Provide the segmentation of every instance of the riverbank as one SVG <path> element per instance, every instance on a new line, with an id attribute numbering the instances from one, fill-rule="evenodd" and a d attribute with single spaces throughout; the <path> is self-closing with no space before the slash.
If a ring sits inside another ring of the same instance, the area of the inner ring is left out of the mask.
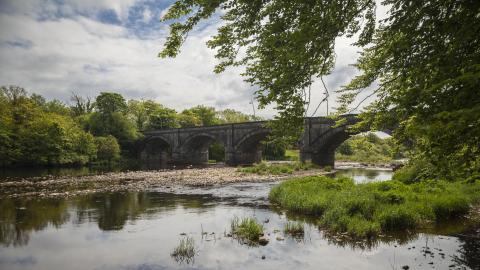
<path id="1" fill-rule="evenodd" d="M 270 182 L 282 180 L 292 177 L 300 176 L 323 175 L 331 173 L 318 169 L 303 170 L 282 174 L 267 174 L 261 175 L 242 172 L 233 167 L 212 167 L 208 168 L 196 168 L 176 170 L 138 171 L 116 172 L 84 176 L 66 176 L 56 177 L 52 176 L 25 178 L 21 180 L 0 182 L 0 198 L 5 197 L 11 198 L 18 197 L 64 197 L 101 192 L 130 191 L 141 191 L 150 188 L 162 186 L 167 188 L 175 186 L 209 186 L 240 182 Z"/>

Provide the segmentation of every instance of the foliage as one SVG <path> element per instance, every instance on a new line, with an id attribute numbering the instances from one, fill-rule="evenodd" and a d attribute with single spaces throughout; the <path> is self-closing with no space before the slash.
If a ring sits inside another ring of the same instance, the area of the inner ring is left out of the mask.
<path id="1" fill-rule="evenodd" d="M 251 115 L 248 115 L 238 111 L 231 109 L 224 109 L 224 110 L 216 112 L 216 116 L 219 120 L 220 123 L 237 123 L 254 121 L 258 121 L 263 120 L 259 117 L 255 117 Z"/>
<path id="2" fill-rule="evenodd" d="M 26 90 L 17 86 L 2 86 L 0 90 L 0 166 L 25 165 L 46 165 L 53 166 L 83 164 L 100 161 L 117 161 L 120 157 L 120 153 L 125 158 L 135 156 L 136 145 L 141 136 L 140 131 L 145 131 L 166 128 L 188 127 L 195 126 L 217 124 L 257 119 L 229 108 L 218 112 L 213 108 L 202 106 L 197 106 L 179 113 L 152 100 L 131 100 L 127 103 L 121 94 L 115 93 L 103 92 L 98 95 L 93 103 L 89 98 L 84 98 L 76 94 L 72 96 L 73 105 L 69 107 L 57 99 L 49 101 L 37 94 L 28 94 Z M 210 148 L 210 157 L 218 161 L 224 161 L 224 147 L 220 144 L 212 144 Z"/>
<path id="3" fill-rule="evenodd" d="M 293 212 L 307 214 L 319 217 L 321 225 L 331 230 L 341 233 L 345 232 L 355 237 L 375 237 L 381 232 L 428 227 L 438 222 L 457 219 L 468 213 L 472 204 L 480 202 L 480 181 L 468 183 L 464 181 L 451 182 L 443 181 L 424 181 L 408 185 L 398 181 L 390 181 L 359 184 L 354 184 L 352 179 L 344 178 L 334 179 L 322 176 L 313 176 L 311 177 L 295 178 L 284 182 L 272 189 L 269 195 L 270 200 Z"/>
<path id="4" fill-rule="evenodd" d="M 263 234 L 264 229 L 262 224 L 258 223 L 254 218 L 243 218 L 241 219 L 235 216 L 231 221 L 231 233 L 240 239 L 248 241 L 252 243 L 255 243 L 259 241 L 259 237 Z"/>
<path id="5" fill-rule="evenodd" d="M 215 68 L 215 72 L 222 72 L 229 66 L 244 66 L 246 81 L 257 87 L 256 96 L 262 108 L 269 104 L 274 104 L 279 112 L 279 117 L 282 121 L 282 125 L 274 125 L 274 133 L 286 135 L 287 143 L 297 139 L 303 128 L 304 105 L 308 102 L 309 90 L 314 78 L 329 74 L 334 66 L 335 54 L 334 50 L 335 38 L 345 35 L 351 36 L 359 32 L 363 25 L 358 44 L 364 45 L 369 41 L 375 27 L 375 0 L 344 1 L 340 0 L 326 2 L 306 0 L 290 2 L 278 1 L 240 1 L 236 0 L 198 1 L 177 0 L 163 17 L 164 21 L 171 20 L 170 33 L 163 50 L 159 55 L 163 57 L 173 57 L 178 54 L 181 45 L 195 25 L 214 14 L 216 10 L 221 10 L 224 23 L 219 27 L 218 32 L 206 45 L 216 50 L 216 57 L 221 61 Z"/>
<path id="6" fill-rule="evenodd" d="M 373 92 L 378 97 L 363 115 L 362 125 L 380 129 L 384 127 L 396 128 L 394 135 L 401 143 L 413 145 L 416 153 L 414 157 L 427 163 L 436 169 L 430 171 L 429 177 L 456 179 L 480 172 L 480 121 L 480 96 L 477 89 L 480 84 L 480 35 L 479 1 L 399 1 L 387 0 L 382 4 L 391 5 L 390 15 L 376 32 L 372 44 L 363 51 L 356 65 L 362 72 L 342 89 L 342 110 L 345 111 L 359 93 L 368 87 L 378 83 Z"/>
<path id="7" fill-rule="evenodd" d="M 93 137 L 85 132 L 81 128 L 67 113 L 68 108 L 58 101 L 47 102 L 39 95 L 28 96 L 26 91 L 22 88 L 14 86 L 0 88 L 0 100 L 1 104 L 0 115 L 1 120 L 0 127 L 0 135 L 2 139 L 0 143 L 0 155 L 2 159 L 2 167 L 13 164 L 30 165 L 60 165 L 85 164 L 95 158 L 96 152 Z"/>
<path id="8" fill-rule="evenodd" d="M 192 114 L 194 115 L 200 120 L 201 126 L 208 126 L 215 125 L 220 123 L 219 119 L 216 116 L 215 108 L 211 107 L 207 107 L 203 105 L 198 105 L 182 112 L 182 114 Z"/>
<path id="9" fill-rule="evenodd" d="M 300 157 L 299 157 L 300 155 L 299 150 L 295 149 L 286 149 L 285 152 L 285 158 L 286 160 L 295 161 L 299 161 Z"/>
<path id="10" fill-rule="evenodd" d="M 217 162 L 223 162 L 225 159 L 225 149 L 223 144 L 218 142 L 215 142 L 211 144 L 208 150 L 209 152 L 209 160 L 214 160 Z"/>
<path id="11" fill-rule="evenodd" d="M 379 163 L 390 162 L 394 159 L 403 158 L 405 150 L 399 150 L 400 148 L 395 144 L 391 138 L 381 139 L 373 133 L 369 133 L 365 134 L 361 134 L 354 136 L 343 143 L 336 149 L 336 153 L 335 160 L 375 163 Z"/>
<path id="12" fill-rule="evenodd" d="M 127 109 L 127 105 L 125 99 L 120 94 L 111 92 L 101 92 L 99 96 L 96 97 L 95 104 L 95 109 L 102 114 L 109 114 L 117 112 L 125 113 Z"/>
<path id="13" fill-rule="evenodd" d="M 181 113 L 177 115 L 177 117 L 178 125 L 183 128 L 190 127 L 200 126 L 202 123 L 202 122 L 198 116 L 193 112 L 188 110 L 186 110 Z"/>
<path id="14" fill-rule="evenodd" d="M 244 173 L 250 173 L 262 175 L 272 174 L 274 175 L 287 174 L 291 174 L 295 171 L 299 171 L 312 169 L 317 167 L 312 163 L 305 163 L 299 162 L 287 163 L 277 164 L 273 163 L 269 163 L 262 161 L 262 162 L 249 167 L 238 168 L 238 171 Z"/>
<path id="15" fill-rule="evenodd" d="M 274 142 L 268 142 L 268 141 L 264 143 L 263 155 L 262 155 L 265 159 L 270 160 L 284 160 L 286 159 L 285 155 L 286 151 L 286 148 L 284 144 L 282 144 Z"/>
<path id="16" fill-rule="evenodd" d="M 378 97 L 364 112 L 359 126 L 376 129 L 395 128 L 394 137 L 401 143 L 414 147 L 416 155 L 436 168 L 430 177 L 441 178 L 445 176 L 451 179 L 480 173 L 480 139 L 480 96 L 477 91 L 480 80 L 480 34 L 479 1 L 471 0 L 422 1 L 386 0 L 381 3 L 390 9 L 388 17 L 376 26 L 375 17 L 376 4 L 374 0 L 296 1 L 246 1 L 234 0 L 200 1 L 177 0 L 163 17 L 164 21 L 171 20 L 169 36 L 160 57 L 174 57 L 179 53 L 180 47 L 190 31 L 201 21 L 208 18 L 219 11 L 223 20 L 217 34 L 207 43 L 209 47 L 216 50 L 216 56 L 220 61 L 213 71 L 222 72 L 229 66 L 243 66 L 245 79 L 257 88 L 256 94 L 260 108 L 272 103 L 278 108 L 280 121 L 271 123 L 274 137 L 287 142 L 295 141 L 301 132 L 305 110 L 304 105 L 308 106 L 310 86 L 315 79 L 329 74 L 334 67 L 335 57 L 334 47 L 336 38 L 342 36 L 350 37 L 359 32 L 359 40 L 354 44 L 364 48 L 355 66 L 362 72 L 340 91 L 338 114 L 355 111 L 366 98 L 373 96 Z M 374 93 L 369 94 L 359 103 L 354 103 L 371 85 Z"/>
<path id="17" fill-rule="evenodd" d="M 88 123 L 88 129 L 93 135 L 98 136 L 104 136 L 111 135 L 118 139 L 119 141 L 124 142 L 132 141 L 138 138 L 137 130 L 134 124 L 121 112 L 116 112 L 104 114 L 99 112 L 94 112 L 89 116 Z"/>
<path id="18" fill-rule="evenodd" d="M 99 160 L 103 160 L 111 162 L 112 161 L 116 159 L 120 158 L 120 146 L 114 136 L 109 135 L 105 137 L 96 137 L 95 140 L 96 145 L 97 149 L 97 157 Z"/>

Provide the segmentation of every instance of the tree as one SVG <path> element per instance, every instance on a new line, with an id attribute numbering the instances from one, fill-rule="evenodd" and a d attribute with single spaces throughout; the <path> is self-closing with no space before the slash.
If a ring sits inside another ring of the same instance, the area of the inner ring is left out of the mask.
<path id="1" fill-rule="evenodd" d="M 80 96 L 77 94 L 73 93 L 71 99 L 74 103 L 74 105 L 70 107 L 73 116 L 76 117 L 86 114 L 90 113 L 93 111 L 94 107 L 94 103 L 90 101 L 90 97 L 84 98 Z"/>
<path id="2" fill-rule="evenodd" d="M 400 142 L 414 146 L 416 161 L 423 159 L 431 168 L 426 175 L 430 177 L 446 177 L 451 179 L 480 174 L 480 97 L 479 93 L 480 77 L 480 30 L 480 1 L 398 1 L 388 0 L 383 3 L 391 5 L 390 16 L 376 32 L 372 43 L 362 53 L 356 65 L 363 72 L 341 90 L 342 110 L 348 112 L 348 107 L 359 94 L 376 82 L 379 86 L 374 88 L 373 94 L 378 97 L 361 117 L 365 120 L 360 124 L 378 129 L 396 127 L 394 135 Z"/>
<path id="3" fill-rule="evenodd" d="M 112 135 L 120 141 L 120 143 L 124 143 L 131 142 L 139 137 L 135 124 L 127 117 L 127 105 L 123 96 L 117 93 L 111 93 L 103 92 L 96 98 L 95 105 L 96 111 L 89 116 L 88 126 L 89 130 L 96 136 L 103 136 Z"/>
<path id="4" fill-rule="evenodd" d="M 225 109 L 217 112 L 217 118 L 223 123 L 239 123 L 244 122 L 255 121 L 260 120 L 257 118 L 232 109 Z"/>
<path id="5" fill-rule="evenodd" d="M 103 114 L 109 114 L 117 112 L 124 113 L 126 113 L 127 109 L 128 108 L 125 100 L 122 95 L 118 94 L 119 93 L 105 92 L 101 92 L 99 96 L 98 95 L 95 101 L 95 107 L 97 111 Z"/>
<path id="6" fill-rule="evenodd" d="M 199 126 L 202 124 L 201 120 L 198 118 L 196 114 L 191 111 L 186 110 L 177 115 L 177 121 L 180 127 L 184 128 L 188 127 L 192 127 Z"/>
<path id="7" fill-rule="evenodd" d="M 215 108 L 202 105 L 198 105 L 182 112 L 182 114 L 192 114 L 196 116 L 200 121 L 202 126 L 208 126 L 215 125 L 220 123 L 219 119 L 216 116 Z"/>
<path id="8" fill-rule="evenodd" d="M 220 61 L 213 71 L 220 73 L 230 66 L 244 66 L 246 81 L 257 87 L 256 96 L 261 108 L 273 103 L 279 112 L 278 118 L 283 123 L 272 125 L 276 134 L 283 136 L 290 140 L 297 140 L 302 132 L 305 107 L 308 103 L 309 89 L 315 78 L 329 74 L 333 70 L 335 57 L 334 46 L 336 38 L 344 35 L 351 36 L 361 31 L 357 44 L 363 45 L 369 42 L 375 27 L 375 0 L 334 0 L 330 1 L 314 0 L 282 1 L 249 1 L 233 0 L 199 1 L 177 0 L 163 17 L 163 21 L 174 20 L 170 25 L 170 34 L 159 57 L 173 57 L 177 55 L 190 30 L 202 20 L 211 16 L 220 9 L 224 23 L 219 27 L 218 32 L 206 45 L 216 50 L 216 56 Z"/>
<path id="9" fill-rule="evenodd" d="M 95 140 L 96 145 L 97 149 L 97 157 L 99 160 L 106 161 L 110 162 L 119 158 L 120 156 L 120 146 L 117 141 L 115 137 L 109 135 L 105 137 L 96 137 Z"/>
<path id="10" fill-rule="evenodd" d="M 104 114 L 97 112 L 93 112 L 90 116 L 88 120 L 88 126 L 89 130 L 93 135 L 98 136 L 103 136 L 112 135 L 116 138 L 122 143 L 124 142 L 133 141 L 139 137 L 137 130 L 135 126 L 123 113 L 117 112 L 112 113 L 108 114 Z"/>
<path id="11" fill-rule="evenodd" d="M 362 126 L 374 128 L 395 127 L 394 138 L 400 142 L 414 146 L 416 157 L 432 167 L 428 176 L 454 178 L 475 175 L 480 178 L 480 97 L 478 90 L 480 83 L 480 19 L 479 14 L 480 2 L 476 0 L 413 1 L 405 0 L 386 0 L 381 3 L 390 7 L 388 18 L 375 27 L 375 0 L 352 0 L 248 1 L 234 0 L 200 1 L 178 0 L 170 8 L 163 20 L 175 20 L 170 26 L 170 33 L 160 57 L 175 57 L 190 30 L 202 20 L 212 16 L 216 10 L 222 10 L 224 22 L 216 35 L 206 44 L 217 51 L 216 57 L 221 60 L 214 72 L 222 72 L 227 66 L 244 66 L 246 80 L 258 87 L 257 98 L 261 107 L 275 102 L 281 120 L 271 124 L 275 135 L 295 139 L 300 133 L 311 84 L 314 79 L 329 74 L 334 66 L 334 42 L 337 37 L 359 33 L 359 40 L 354 44 L 364 48 L 356 66 L 362 73 L 340 90 L 341 94 L 338 114 L 356 110 L 362 102 L 353 104 L 357 97 L 368 89 L 374 89 L 371 95 L 378 98 L 362 115 Z"/>

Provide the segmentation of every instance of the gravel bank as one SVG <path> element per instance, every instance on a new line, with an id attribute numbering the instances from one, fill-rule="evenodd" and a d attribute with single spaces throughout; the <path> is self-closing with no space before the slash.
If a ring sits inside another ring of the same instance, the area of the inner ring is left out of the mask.
<path id="1" fill-rule="evenodd" d="M 250 174 L 238 172 L 236 168 L 228 167 L 222 168 L 214 168 L 174 170 L 146 171 L 134 171 L 114 173 L 109 173 L 89 176 L 75 177 L 65 177 L 53 178 L 55 177 L 30 178 L 19 181 L 4 182 L 0 183 L 0 198 L 11 197 L 64 197 L 99 192 L 130 191 L 139 191 L 154 187 L 163 186 L 208 186 L 240 182 L 265 182 L 282 180 L 294 176 L 301 176 L 323 174 L 328 173 L 317 169 L 305 171 L 299 171 L 292 174 L 278 175 L 262 175 Z"/>

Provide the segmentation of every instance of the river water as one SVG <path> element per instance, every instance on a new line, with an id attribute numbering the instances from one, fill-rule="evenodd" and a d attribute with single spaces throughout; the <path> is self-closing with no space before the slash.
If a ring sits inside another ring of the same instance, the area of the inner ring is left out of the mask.
<path id="1" fill-rule="evenodd" d="M 292 216 L 269 204 L 267 197 L 269 190 L 276 183 L 239 183 L 205 188 L 177 188 L 172 190 L 154 189 L 143 192 L 123 192 L 87 195 L 64 199 L 0 199 L 0 269 L 136 269 L 140 270 L 159 269 L 367 269 L 480 269 L 480 232 L 478 227 L 466 227 L 459 224 L 444 225 L 437 229 L 414 234 L 403 232 L 372 242 L 343 240 L 341 236 L 329 235 L 318 228 L 312 220 L 297 216 Z M 231 218 L 236 217 L 254 217 L 264 225 L 269 241 L 266 246 L 251 246 L 243 244 L 228 236 Z M 392 172 L 360 169 L 344 169 L 337 174 L 352 176 L 359 182 L 378 181 L 388 179 Z M 181 239 L 188 236 L 194 240 L 195 257 L 185 260 L 176 260 L 170 255 Z M 289 219 L 304 222 L 305 232 L 304 237 L 294 238 L 282 234 L 282 228 Z"/>

